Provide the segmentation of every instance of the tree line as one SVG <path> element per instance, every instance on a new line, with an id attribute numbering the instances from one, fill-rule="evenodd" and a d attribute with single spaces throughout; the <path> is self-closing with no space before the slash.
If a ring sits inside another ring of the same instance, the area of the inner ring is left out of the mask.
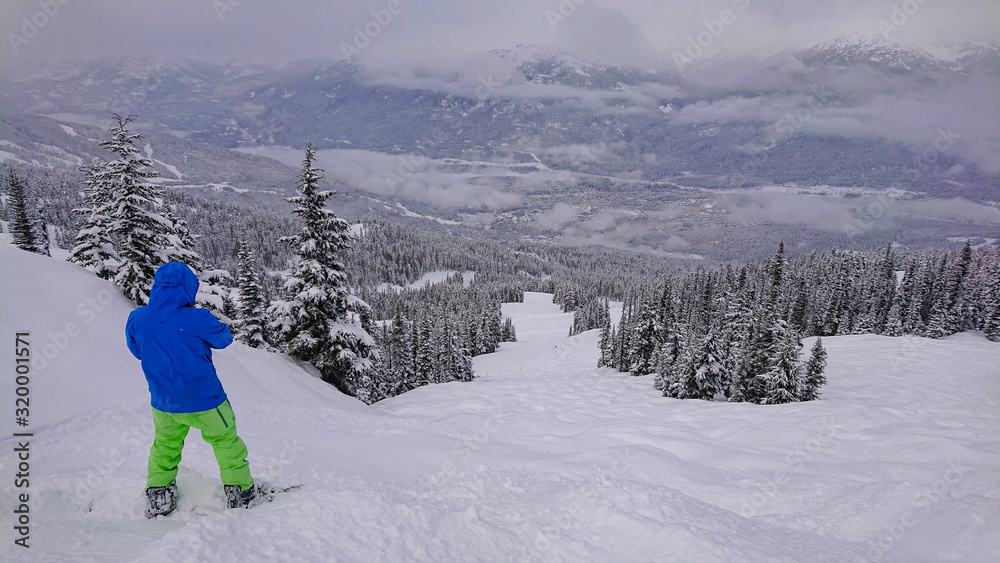
<path id="1" fill-rule="evenodd" d="M 660 285 L 641 288 L 627 296 L 621 321 L 616 327 L 605 315 L 600 338 L 600 364 L 639 376 L 655 373 L 654 384 L 665 396 L 769 404 L 818 399 L 826 361 L 821 337 L 848 334 L 914 335 L 938 338 L 966 330 L 979 330 L 992 340 L 1000 341 L 1000 249 L 992 245 L 973 250 L 969 241 L 960 250 L 906 250 L 892 247 L 876 252 L 832 251 L 787 258 L 783 242 L 770 261 L 735 268 L 731 265 L 668 277 Z M 818 336 L 807 361 L 801 362 L 802 337 Z"/>

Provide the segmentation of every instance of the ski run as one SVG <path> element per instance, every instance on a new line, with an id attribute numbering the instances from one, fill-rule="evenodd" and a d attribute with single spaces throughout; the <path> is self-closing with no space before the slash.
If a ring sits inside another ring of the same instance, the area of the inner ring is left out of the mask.
<path id="1" fill-rule="evenodd" d="M 503 313 L 515 322 L 519 342 L 502 344 L 499 352 L 475 358 L 475 381 L 430 385 L 370 406 L 342 394 L 290 358 L 234 344 L 214 358 L 234 408 L 256 478 L 277 486 L 304 485 L 252 510 L 227 510 L 214 456 L 195 431 L 187 443 L 180 471 L 178 512 L 152 521 L 143 516 L 146 459 L 152 436 L 148 395 L 140 367 L 124 347 L 123 327 L 132 306 L 113 285 L 74 265 L 1 245 L 0 250 L 0 332 L 7 341 L 28 330 L 35 362 L 30 385 L 30 549 L 13 544 L 14 475 L 18 466 L 13 377 L 3 378 L 0 467 L 3 475 L 0 560 L 9 561 L 617 561 L 1000 561 L 1000 346 L 973 332 L 938 339 L 860 335 L 824 338 L 830 361 L 820 401 L 768 406 L 664 398 L 653 386 L 652 376 L 634 377 L 596 366 L 598 330 L 567 338 L 573 314 L 563 314 L 547 294 L 527 293 L 523 304 L 504 304 Z M 12 373 L 12 341 L 3 346 L 4 373 Z"/>

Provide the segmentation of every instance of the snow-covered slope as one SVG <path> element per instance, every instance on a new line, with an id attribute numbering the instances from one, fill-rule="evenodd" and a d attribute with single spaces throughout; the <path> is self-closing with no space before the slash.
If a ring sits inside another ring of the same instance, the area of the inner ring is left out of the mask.
<path id="1" fill-rule="evenodd" d="M 304 483 L 304 488 L 249 511 L 226 511 L 212 451 L 194 434 L 188 443 L 179 479 L 181 496 L 177 515 L 150 522 L 141 515 L 146 455 L 152 435 L 147 399 L 139 367 L 124 348 L 122 328 L 130 306 L 107 285 L 74 266 L 24 253 L 0 246 L 0 334 L 11 340 L 16 329 L 32 330 L 34 355 L 42 354 L 47 339 L 74 321 L 83 327 L 32 381 L 31 549 L 11 545 L 13 385 L 9 376 L 2 379 L 0 458 L 3 469 L 0 559 L 18 561 L 412 561 L 883 561 L 995 560 L 1000 543 L 1000 346 L 970 333 L 942 340 L 857 336 L 828 339 L 830 381 L 822 401 L 769 407 L 664 399 L 652 387 L 652 381 L 596 368 L 596 332 L 566 338 L 572 316 L 560 313 L 547 294 L 527 294 L 525 304 L 505 304 L 522 340 L 476 360 L 477 381 L 425 387 L 370 407 L 342 396 L 286 358 L 235 345 L 215 356 L 248 446 L 254 475 L 281 484 Z M 105 308 L 88 323 L 77 306 L 104 293 Z M 3 366 L 13 365 L 8 343 L 2 349 Z"/>

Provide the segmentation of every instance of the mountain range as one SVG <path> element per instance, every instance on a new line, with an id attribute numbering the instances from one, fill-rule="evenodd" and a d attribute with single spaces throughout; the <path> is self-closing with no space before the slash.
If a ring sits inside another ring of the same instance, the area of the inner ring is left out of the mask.
<path id="1" fill-rule="evenodd" d="M 775 213 L 753 214 L 759 208 L 772 208 L 773 191 L 836 198 L 844 220 L 815 225 L 810 213 L 777 222 L 844 244 L 844 223 L 866 219 L 867 202 L 843 199 L 872 196 L 967 203 L 976 207 L 973 216 L 903 212 L 900 217 L 921 222 L 920 235 L 903 242 L 996 232 L 1000 182 L 1000 45 L 983 43 L 955 46 L 953 55 L 941 59 L 917 48 L 858 38 L 846 38 L 759 59 L 741 58 L 700 62 L 684 68 L 643 68 L 595 60 L 547 48 L 526 46 L 480 53 L 470 59 L 418 67 L 313 59 L 278 65 L 117 58 L 16 69 L 0 85 L 0 138 L 7 158 L 73 168 L 94 154 L 93 143 L 67 133 L 66 128 L 101 127 L 113 113 L 134 114 L 171 184 L 285 194 L 305 144 L 317 145 L 330 176 L 346 194 L 354 193 L 424 215 L 579 243 L 608 243 L 671 251 L 698 248 L 696 254 L 714 254 L 696 242 L 707 225 L 728 227 L 749 209 L 741 197 L 750 193 L 752 224 L 773 222 Z M 661 221 L 631 235 L 629 212 Z M 900 239 L 895 230 L 870 243 Z M 672 236 L 681 236 L 688 244 L 663 245 Z M 925 218 L 940 227 L 927 235 Z"/>

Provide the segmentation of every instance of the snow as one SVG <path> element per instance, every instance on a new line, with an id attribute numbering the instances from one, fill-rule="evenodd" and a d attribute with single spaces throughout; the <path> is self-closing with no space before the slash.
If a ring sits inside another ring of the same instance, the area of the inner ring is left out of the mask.
<path id="1" fill-rule="evenodd" d="M 148 159 L 164 167 L 169 172 L 174 175 L 177 181 L 183 181 L 183 174 L 174 166 L 157 159 L 153 158 L 153 150 L 150 144 L 146 143 L 144 147 L 144 151 Z"/>
<path id="2" fill-rule="evenodd" d="M 439 270 L 426 273 L 417 280 L 404 286 L 394 284 L 382 283 L 377 286 L 378 291 L 382 292 L 391 291 L 400 292 L 406 289 L 415 290 L 422 289 L 428 285 L 434 285 L 444 282 L 449 277 L 459 273 L 457 270 Z M 471 271 L 466 271 L 462 273 L 464 287 L 468 287 L 475 278 L 475 273 Z"/>
<path id="3" fill-rule="evenodd" d="M 420 218 L 432 220 L 444 225 L 461 225 L 462 223 L 458 221 L 450 220 L 432 216 L 419 214 L 410 210 L 401 204 L 397 202 L 395 206 L 403 216 L 416 218 Z"/>
<path id="4" fill-rule="evenodd" d="M 670 400 L 658 395 L 650 380 L 595 368 L 597 331 L 566 338 L 573 315 L 561 313 L 548 294 L 527 293 L 523 304 L 504 304 L 503 313 L 514 320 L 520 341 L 476 360 L 477 381 L 429 386 L 368 407 L 333 390 L 289 358 L 234 345 L 213 355 L 250 451 L 251 469 L 260 480 L 305 486 L 249 511 L 226 511 L 214 458 L 195 432 L 188 441 L 181 467 L 178 513 L 150 522 L 141 513 L 146 457 L 152 436 L 147 394 L 138 364 L 124 348 L 123 326 L 131 305 L 106 283 L 76 266 L 0 245 L 0 334 L 11 339 L 15 330 L 31 330 L 33 357 L 52 356 L 34 373 L 31 388 L 31 549 L 13 546 L 9 509 L 0 514 L 0 560 L 254 561 L 258 560 L 343 561 L 995 561 L 1000 547 L 1000 346 L 972 333 L 940 340 L 855 336 L 824 339 L 830 362 L 822 401 L 775 406 Z M 12 377 L 0 382 L 4 416 L 0 421 L 0 464 L 10 476 L 13 463 Z M 13 478 L 0 483 L 4 507 L 11 506 Z"/>
<path id="5" fill-rule="evenodd" d="M 62 124 L 58 124 L 60 128 L 62 128 L 66 134 L 70 136 L 70 137 L 74 137 L 78 136 L 78 134 L 72 127 Z"/>

